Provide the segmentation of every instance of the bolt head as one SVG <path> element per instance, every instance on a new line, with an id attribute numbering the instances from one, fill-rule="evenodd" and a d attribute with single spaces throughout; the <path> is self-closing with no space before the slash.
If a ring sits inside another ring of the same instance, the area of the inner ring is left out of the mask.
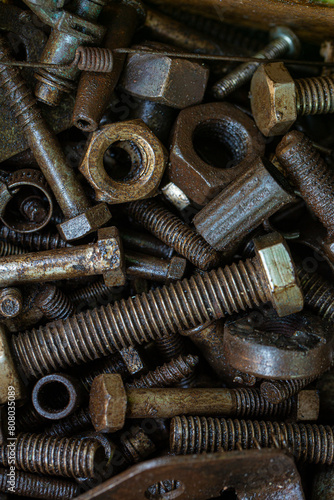
<path id="1" fill-rule="evenodd" d="M 293 124 L 297 118 L 297 113 L 295 83 L 288 71 L 282 63 L 270 63 L 261 65 L 254 74 L 251 83 L 251 106 L 254 119 L 261 132 L 266 136 L 273 136 L 285 134 Z"/>
<path id="2" fill-rule="evenodd" d="M 186 259 L 179 257 L 172 257 L 168 270 L 167 277 L 167 282 L 173 281 L 177 281 L 182 279 L 186 270 L 187 263 Z"/>
<path id="3" fill-rule="evenodd" d="M 90 393 L 89 410 L 94 428 L 97 432 L 108 433 L 116 432 L 124 427 L 125 419 L 127 404 L 127 396 L 121 376 L 118 374 L 104 374 L 95 378 L 92 385 Z"/>
<path id="4" fill-rule="evenodd" d="M 107 223 L 111 218 L 111 214 L 108 207 L 104 202 L 89 208 L 81 214 L 65 221 L 57 226 L 59 232 L 62 238 L 67 241 L 71 241 L 79 239 L 95 231 Z"/>
<path id="5" fill-rule="evenodd" d="M 298 393 L 295 397 L 296 403 L 296 421 L 315 421 L 319 418 L 320 404 L 320 398 L 317 390 L 303 390 Z"/>
<path id="6" fill-rule="evenodd" d="M 281 317 L 286 316 L 301 311 L 304 304 L 303 295 L 300 287 L 293 260 L 286 242 L 282 236 L 278 233 L 273 233 L 254 239 L 255 251 L 267 279 L 268 288 L 271 296 L 271 301 L 277 313 Z"/>

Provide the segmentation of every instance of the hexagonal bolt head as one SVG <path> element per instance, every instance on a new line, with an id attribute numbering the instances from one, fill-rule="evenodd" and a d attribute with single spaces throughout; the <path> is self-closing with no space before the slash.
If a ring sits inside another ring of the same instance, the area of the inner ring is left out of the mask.
<path id="1" fill-rule="evenodd" d="M 128 371 L 131 375 L 134 375 L 140 373 L 144 368 L 144 364 L 141 358 L 140 354 L 137 349 L 136 349 L 132 346 L 124 348 L 123 349 L 119 351 L 119 354 L 122 358 L 125 364 Z"/>
<path id="2" fill-rule="evenodd" d="M 88 208 L 85 212 L 65 221 L 57 226 L 57 228 L 62 238 L 67 241 L 71 241 L 79 239 L 97 230 L 108 222 L 112 217 L 108 207 L 105 203 L 101 203 L 92 207 Z"/>
<path id="3" fill-rule="evenodd" d="M 320 404 L 320 399 L 318 391 L 310 389 L 312 390 L 305 390 L 301 391 L 295 396 L 296 406 L 296 421 L 315 421 L 319 418 Z"/>
<path id="4" fill-rule="evenodd" d="M 182 109 L 200 103 L 203 99 L 207 84 L 209 74 L 209 70 L 201 64 L 183 59 L 179 59 L 161 55 L 139 54 L 133 54 L 128 57 L 128 61 L 122 78 L 121 85 L 127 93 L 139 98 L 157 102 L 173 108 Z"/>
<path id="5" fill-rule="evenodd" d="M 182 279 L 186 270 L 187 264 L 187 263 L 186 259 L 179 257 L 175 257 L 177 256 L 171 258 L 170 264 L 168 268 L 167 278 L 166 282 L 168 283 L 171 281 L 177 281 Z"/>
<path id="6" fill-rule="evenodd" d="M 115 432 L 123 428 L 125 420 L 127 405 L 127 397 L 124 385 L 120 374 L 102 374 L 95 378 L 91 387 L 90 395 L 89 410 L 93 425 L 97 432 Z"/>
<path id="7" fill-rule="evenodd" d="M 281 317 L 303 310 L 304 301 L 303 296 L 290 251 L 283 237 L 278 233 L 273 233 L 254 239 L 255 252 L 267 277 L 268 286 L 271 296 L 271 301 L 278 315 Z"/>
<path id="8" fill-rule="evenodd" d="M 270 64 L 260 65 L 253 77 L 251 83 L 251 106 L 254 119 L 261 132 L 266 136 L 284 135 L 288 131 L 297 118 L 296 93 L 294 80 L 288 71 L 282 63 L 268 63 Z"/>

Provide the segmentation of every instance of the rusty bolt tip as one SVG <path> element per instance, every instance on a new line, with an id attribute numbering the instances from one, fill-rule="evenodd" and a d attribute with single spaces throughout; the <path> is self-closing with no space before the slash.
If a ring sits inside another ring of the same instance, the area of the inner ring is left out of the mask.
<path id="1" fill-rule="evenodd" d="M 16 288 L 3 288 L 0 293 L 0 313 L 4 316 L 8 318 L 13 318 L 17 316 L 22 311 L 23 303 L 23 299 L 22 294 L 20 290 Z"/>

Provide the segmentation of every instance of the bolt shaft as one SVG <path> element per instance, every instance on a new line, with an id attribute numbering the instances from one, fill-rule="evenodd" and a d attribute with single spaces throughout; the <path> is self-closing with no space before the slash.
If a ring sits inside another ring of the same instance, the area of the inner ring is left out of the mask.
<path id="1" fill-rule="evenodd" d="M 274 422 L 235 420 L 227 419 L 191 417 L 182 416 L 173 418 L 171 425 L 170 444 L 172 453 L 181 454 L 190 454 L 197 453 L 235 450 L 239 445 L 244 449 L 253 448 L 255 439 L 261 447 L 269 447 L 276 443 L 285 443 L 297 460 L 317 464 L 332 464 L 334 456 L 334 438 L 333 429 L 329 426 L 305 424 L 289 424 Z"/>
<path id="2" fill-rule="evenodd" d="M 115 291 L 114 287 L 110 287 L 106 285 L 101 281 L 98 281 L 86 287 L 80 288 L 69 294 L 69 298 L 73 304 L 77 307 L 88 307 L 92 303 L 103 301 L 109 302 L 113 300 L 113 294 Z"/>
<path id="3" fill-rule="evenodd" d="M 185 353 L 185 345 L 184 340 L 179 333 L 170 333 L 172 334 L 164 335 L 160 339 L 156 339 L 155 344 L 163 360 L 168 362 L 177 357 Z"/>
<path id="4" fill-rule="evenodd" d="M 4 240 L 3 244 L 7 246 L 0 246 L 0 253 L 1 257 L 8 255 L 19 254 L 24 253 L 28 250 L 38 250 L 36 251 L 50 250 L 58 248 L 70 247 L 71 245 L 63 240 L 61 238 L 59 234 L 43 233 L 18 233 L 13 230 L 8 229 L 5 225 L 0 228 L 0 238 Z M 11 244 L 23 246 L 23 248 L 15 247 Z"/>
<path id="5" fill-rule="evenodd" d="M 217 319 L 255 306 L 272 299 L 260 261 L 256 257 L 252 259 L 206 273 L 194 276 L 156 290 L 108 305 L 75 315 L 70 318 L 51 323 L 31 331 L 12 337 L 12 345 L 19 365 L 27 378 L 36 377 L 63 368 L 102 357 L 128 346 L 155 340 L 165 334 L 188 329 L 212 319 Z"/>
<path id="6" fill-rule="evenodd" d="M 46 284 L 44 288 L 41 293 L 37 296 L 36 302 L 38 306 L 43 312 L 44 316 L 47 320 L 52 321 L 60 319 L 65 319 L 74 314 L 74 307 L 69 298 L 58 288 L 54 285 Z"/>
<path id="7" fill-rule="evenodd" d="M 3 257 L 11 255 L 19 255 L 25 253 L 24 249 L 10 243 L 2 241 L 0 241 L 0 257 Z"/>
<path id="8" fill-rule="evenodd" d="M 334 286 L 319 275 L 315 274 L 310 275 L 300 267 L 297 270 L 301 285 L 304 295 L 305 305 L 310 308 L 319 315 L 325 319 L 332 322 L 334 321 Z"/>
<path id="9" fill-rule="evenodd" d="M 129 203 L 127 207 L 128 214 L 149 231 L 166 244 L 172 247 L 181 255 L 190 261 L 197 267 L 203 270 L 207 270 L 216 266 L 219 262 L 219 254 L 198 234 L 180 219 L 164 208 L 159 206 L 154 200 L 142 200 Z"/>
<path id="10" fill-rule="evenodd" d="M 296 96 L 296 106 L 298 115 L 303 115 L 326 114 L 334 112 L 334 82 L 333 78 L 326 76 L 316 77 L 295 80 Z"/>
<path id="11" fill-rule="evenodd" d="M 266 381 L 262 382 L 260 388 L 261 394 L 267 401 L 271 403 L 276 404 L 280 403 L 290 398 L 299 392 L 305 387 L 318 377 L 312 377 L 310 378 L 301 379 L 293 380 L 280 380 Z"/>

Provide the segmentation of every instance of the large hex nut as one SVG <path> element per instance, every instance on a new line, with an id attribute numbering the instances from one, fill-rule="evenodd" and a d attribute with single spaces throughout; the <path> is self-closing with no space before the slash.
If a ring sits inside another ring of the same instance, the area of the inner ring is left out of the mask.
<path id="1" fill-rule="evenodd" d="M 111 214 L 108 207 L 105 203 L 101 203 L 92 207 L 91 207 L 81 214 L 65 221 L 57 226 L 57 228 L 62 238 L 67 241 L 73 241 L 81 238 L 97 230 L 108 222 L 111 218 Z"/>
<path id="2" fill-rule="evenodd" d="M 118 374 L 102 374 L 95 378 L 91 387 L 90 395 L 89 410 L 93 426 L 97 432 L 115 432 L 123 428 L 125 420 L 127 405 L 127 396 L 121 376 Z"/>
<path id="3" fill-rule="evenodd" d="M 201 64 L 184 59 L 173 58 L 161 55 L 139 54 L 134 54 L 129 56 L 124 72 L 121 84 L 124 90 L 128 93 L 136 97 L 157 102 L 174 108 L 181 109 L 198 104 L 202 102 L 206 88 L 209 74 L 209 70 Z"/>
<path id="4" fill-rule="evenodd" d="M 176 122 L 171 144 L 170 159 L 168 170 L 170 180 L 184 192 L 191 200 L 200 205 L 204 205 L 213 198 L 226 186 L 242 174 L 248 164 L 257 157 L 263 155 L 265 147 L 263 137 L 259 132 L 253 120 L 240 110 L 228 103 L 210 103 L 197 106 L 181 111 Z M 207 142 L 214 138 L 219 145 L 219 154 L 221 145 L 222 155 L 227 148 L 232 158 L 230 163 L 225 166 L 222 161 L 221 168 L 208 163 L 199 154 L 197 149 L 197 142 Z"/>
<path id="5" fill-rule="evenodd" d="M 296 93 L 294 81 L 288 71 L 282 63 L 271 63 L 264 65 L 260 65 L 253 77 L 251 83 L 251 105 L 253 116 L 257 126 L 265 136 L 273 136 L 285 134 L 293 124 L 297 118 Z"/>
<path id="6" fill-rule="evenodd" d="M 162 178 L 167 163 L 167 153 L 164 147 L 142 120 L 132 120 L 106 125 L 92 133 L 83 161 L 79 169 L 95 191 L 97 199 L 112 204 L 124 203 L 152 196 L 156 191 Z M 112 144 L 121 147 L 129 146 L 134 167 L 128 179 L 123 181 L 112 179 L 105 170 L 103 162 L 105 152 Z"/>
<path id="7" fill-rule="evenodd" d="M 257 255 L 267 279 L 269 293 L 271 297 L 271 301 L 278 315 L 282 317 L 302 310 L 304 303 L 303 295 L 292 258 L 287 244 L 282 236 L 278 233 L 273 233 L 254 239 L 255 251 Z"/>

